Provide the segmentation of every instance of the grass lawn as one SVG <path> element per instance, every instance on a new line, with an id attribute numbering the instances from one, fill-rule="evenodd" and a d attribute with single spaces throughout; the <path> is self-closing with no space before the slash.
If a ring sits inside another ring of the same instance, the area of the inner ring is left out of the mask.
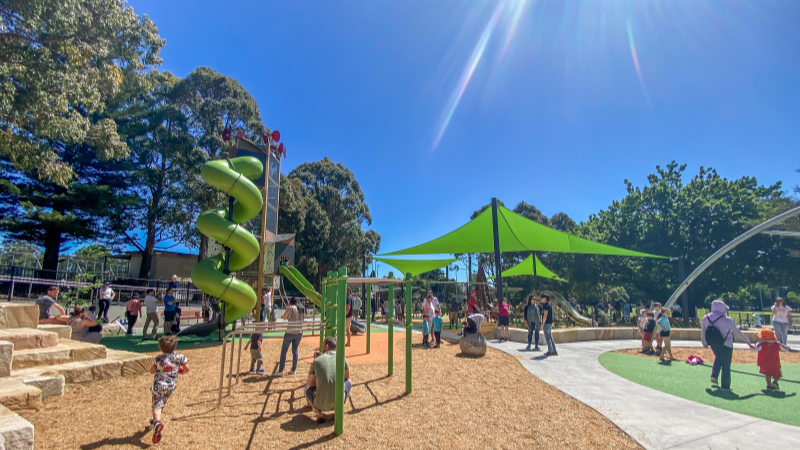
<path id="1" fill-rule="evenodd" d="M 136 334 L 132 336 L 109 336 L 103 337 L 100 343 L 110 349 L 127 351 L 140 353 L 159 352 L 158 340 L 141 341 L 141 334 Z M 215 334 L 205 339 L 194 336 L 179 337 L 178 349 L 184 350 L 191 349 L 217 346 L 221 344 L 217 334 Z M 283 332 L 262 333 L 265 339 L 282 339 L 284 334 Z M 372 333 L 387 333 L 388 329 L 377 327 L 372 327 Z M 307 336 L 312 335 L 309 330 L 303 333 Z M 395 332 L 404 330 L 399 327 L 395 327 Z M 250 337 L 244 337 L 245 343 Z"/>
<path id="2" fill-rule="evenodd" d="M 710 380 L 711 367 L 709 364 L 693 366 L 677 360 L 669 364 L 660 364 L 654 360 L 637 356 L 609 352 L 601 355 L 598 360 L 605 368 L 626 379 L 651 388 L 686 399 L 727 410 L 759 418 L 796 426 L 800 426 L 800 372 L 800 364 L 782 364 L 783 377 L 780 382 L 781 391 L 767 391 L 764 376 L 758 373 L 758 366 L 751 364 L 732 364 L 732 391 L 727 392 L 711 387 Z"/>

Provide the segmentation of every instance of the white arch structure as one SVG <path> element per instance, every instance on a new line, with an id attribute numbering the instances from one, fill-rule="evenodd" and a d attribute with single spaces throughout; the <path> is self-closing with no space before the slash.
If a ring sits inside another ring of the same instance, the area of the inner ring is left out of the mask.
<path id="1" fill-rule="evenodd" d="M 721 248 L 702 263 L 681 283 L 665 304 L 663 308 L 669 308 L 697 277 L 701 274 L 712 264 L 731 250 L 743 242 L 760 233 L 771 226 L 782 222 L 790 218 L 800 214 L 800 207 L 796 207 L 760 224 L 737 237 Z M 773 232 L 769 234 L 779 234 Z"/>

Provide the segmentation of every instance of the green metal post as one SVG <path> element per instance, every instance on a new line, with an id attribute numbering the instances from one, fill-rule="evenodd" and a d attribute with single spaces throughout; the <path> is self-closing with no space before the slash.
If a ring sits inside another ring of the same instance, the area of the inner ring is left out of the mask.
<path id="1" fill-rule="evenodd" d="M 406 327 L 406 394 L 411 394 L 412 390 L 412 320 L 411 318 L 413 309 L 412 306 L 412 287 L 411 274 L 407 272 L 406 276 L 405 287 Z"/>
<path id="2" fill-rule="evenodd" d="M 366 315 L 366 353 L 370 354 L 371 325 L 371 284 L 367 284 L 365 288 Z"/>
<path id="3" fill-rule="evenodd" d="M 344 328 L 346 325 L 346 309 L 347 269 L 344 267 L 340 267 L 338 274 L 338 297 L 336 314 L 339 327 L 337 331 L 336 372 L 335 397 L 335 412 L 334 431 L 337 436 L 343 434 L 343 420 L 345 361 L 345 338 L 346 334 Z"/>
<path id="4" fill-rule="evenodd" d="M 337 276 L 337 272 L 333 271 L 329 271 L 327 276 L 328 280 L 328 309 L 333 311 L 328 314 L 330 327 L 329 325 L 330 332 L 326 335 L 331 336 L 335 336 L 338 330 L 338 321 L 337 298 L 336 280 Z"/>
<path id="5" fill-rule="evenodd" d="M 322 326 L 320 333 L 319 351 L 320 353 L 323 351 L 324 341 L 327 332 L 328 326 L 328 320 L 326 316 L 327 309 L 326 305 L 327 287 L 327 280 L 323 277 L 320 284 L 321 297 L 320 306 L 320 318 Z"/>
<path id="6" fill-rule="evenodd" d="M 393 339 L 394 317 L 394 285 L 391 283 L 387 283 L 387 312 L 388 334 L 388 375 L 393 376 L 393 351 L 394 343 Z M 388 278 L 393 278 L 393 275 L 390 271 Z"/>

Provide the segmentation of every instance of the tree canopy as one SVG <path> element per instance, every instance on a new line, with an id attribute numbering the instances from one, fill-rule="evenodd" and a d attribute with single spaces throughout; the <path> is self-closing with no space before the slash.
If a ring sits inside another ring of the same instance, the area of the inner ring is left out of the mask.
<path id="1" fill-rule="evenodd" d="M 109 119 L 93 120 L 91 116 L 103 111 L 106 101 L 117 93 L 125 73 L 141 74 L 146 69 L 161 62 L 158 55 L 164 43 L 154 23 L 146 16 L 138 16 L 120 0 L 7 0 L 0 5 L 0 128 L 0 154 L 22 171 L 36 171 L 39 176 L 65 186 L 75 175 L 70 163 L 60 158 L 52 146 L 52 142 L 61 142 L 70 146 L 87 145 L 94 150 L 96 158 L 103 160 L 124 157 L 129 150 L 120 139 L 114 122 Z"/>

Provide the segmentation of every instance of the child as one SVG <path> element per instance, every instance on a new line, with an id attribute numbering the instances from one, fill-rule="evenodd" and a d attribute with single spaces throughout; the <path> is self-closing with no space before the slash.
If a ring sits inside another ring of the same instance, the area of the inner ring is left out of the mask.
<path id="1" fill-rule="evenodd" d="M 671 351 L 671 341 L 670 334 L 671 326 L 669 320 L 669 311 L 662 311 L 659 318 L 656 321 L 657 331 L 663 342 L 663 348 L 660 353 L 660 361 L 671 361 L 675 359 Z M 669 359 L 665 358 L 668 353 Z"/>
<path id="2" fill-rule="evenodd" d="M 643 330 L 643 338 L 642 342 L 643 346 L 643 353 L 648 354 L 653 354 L 655 353 L 652 346 L 653 334 L 656 324 L 653 312 L 647 312 L 647 322 Z"/>
<path id="3" fill-rule="evenodd" d="M 441 316 L 441 313 L 438 309 L 435 314 L 436 316 L 433 322 L 433 332 L 435 337 L 436 343 L 435 347 L 437 348 L 440 347 L 441 341 L 441 331 L 443 320 Z"/>
<path id="4" fill-rule="evenodd" d="M 153 417 L 151 421 L 151 429 L 153 433 L 153 443 L 159 443 L 164 426 L 161 420 L 161 414 L 168 400 L 175 390 L 177 385 L 178 372 L 185 373 L 189 371 L 188 360 L 184 355 L 175 353 L 178 339 L 174 336 L 163 336 L 159 341 L 159 347 L 162 353 L 155 358 L 149 373 L 154 374 L 154 383 L 151 389 Z"/>
<path id="5" fill-rule="evenodd" d="M 758 351 L 757 363 L 760 369 L 760 373 L 765 375 L 768 390 L 775 390 L 779 389 L 778 380 L 782 377 L 780 359 L 780 351 L 792 351 L 790 348 L 776 340 L 776 335 L 772 329 L 766 328 L 757 333 L 760 340 L 751 350 Z"/>
<path id="6" fill-rule="evenodd" d="M 644 330 L 647 324 L 646 309 L 640 309 L 640 315 L 638 319 L 637 324 L 640 334 L 642 341 L 642 353 L 644 353 L 646 349 L 644 335 Z"/>
<path id="7" fill-rule="evenodd" d="M 263 337 L 261 333 L 254 333 L 250 335 L 250 340 L 245 346 L 245 350 L 250 349 L 251 360 L 250 369 L 250 373 L 264 373 L 265 369 L 262 368 L 263 360 L 262 345 L 263 341 Z"/>
<path id="8" fill-rule="evenodd" d="M 424 313 L 423 318 L 423 323 L 422 321 L 423 329 L 423 342 L 422 347 L 425 348 L 430 348 L 428 341 L 429 339 L 430 326 L 428 320 L 428 315 Z"/>
<path id="9" fill-rule="evenodd" d="M 659 302 L 653 302 L 653 308 L 654 318 L 657 322 L 660 318 L 662 313 L 662 304 Z M 657 345 L 656 348 L 656 354 L 660 355 L 662 348 L 662 335 L 657 333 L 655 337 Z"/>

